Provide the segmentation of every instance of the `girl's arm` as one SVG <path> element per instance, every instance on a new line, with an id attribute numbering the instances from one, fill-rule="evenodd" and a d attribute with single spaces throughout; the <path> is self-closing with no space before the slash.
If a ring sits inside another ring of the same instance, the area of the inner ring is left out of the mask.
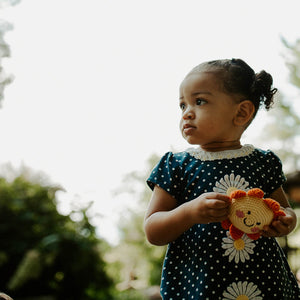
<path id="1" fill-rule="evenodd" d="M 157 245 L 164 245 L 178 238 L 183 233 L 195 224 L 199 223 L 220 222 L 226 219 L 228 215 L 229 199 L 230 198 L 225 195 L 214 193 L 205 193 L 195 199 L 178 206 L 176 199 L 164 190 L 155 185 L 148 209 L 146 213 L 144 226 L 147 238 L 150 243 Z"/>
<path id="2" fill-rule="evenodd" d="M 264 231 L 262 235 L 267 236 L 280 236 L 287 235 L 296 227 L 297 219 L 296 215 L 292 208 L 291 208 L 284 191 L 282 187 L 280 187 L 271 194 L 271 198 L 279 202 L 283 209 L 286 214 L 286 216 L 280 216 L 278 220 L 277 221 L 273 221 L 271 225 L 264 228 Z"/>
<path id="3" fill-rule="evenodd" d="M 164 245 L 174 240 L 185 231 L 193 225 L 187 215 L 188 213 L 185 205 L 177 206 L 177 201 L 171 195 L 161 188 L 155 185 L 152 195 L 148 209 L 146 213 L 144 226 L 146 235 L 149 242 L 156 245 Z"/>

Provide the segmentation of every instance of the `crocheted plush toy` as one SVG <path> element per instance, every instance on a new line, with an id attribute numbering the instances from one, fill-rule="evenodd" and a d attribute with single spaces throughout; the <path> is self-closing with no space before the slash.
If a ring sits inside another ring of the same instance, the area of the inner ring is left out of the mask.
<path id="1" fill-rule="evenodd" d="M 236 240 L 242 237 L 244 233 L 253 240 L 260 238 L 260 232 L 264 226 L 269 224 L 280 216 L 285 216 L 285 213 L 280 208 L 280 204 L 274 200 L 269 198 L 263 199 L 264 193 L 260 188 L 254 188 L 247 192 L 240 190 L 233 191 L 230 195 L 231 204 L 229 218 L 221 223 L 224 229 L 229 229 L 230 234 L 233 239 Z"/>

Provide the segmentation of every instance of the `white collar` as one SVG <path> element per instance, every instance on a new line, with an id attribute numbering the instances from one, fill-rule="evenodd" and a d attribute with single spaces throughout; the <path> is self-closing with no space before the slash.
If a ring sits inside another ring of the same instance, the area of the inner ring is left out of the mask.
<path id="1" fill-rule="evenodd" d="M 209 161 L 223 159 L 229 159 L 247 156 L 252 153 L 255 149 L 253 145 L 247 144 L 238 149 L 231 150 L 227 150 L 216 152 L 208 152 L 200 148 L 201 147 L 195 148 L 190 148 L 185 151 L 197 159 L 199 159 L 203 161 Z"/>

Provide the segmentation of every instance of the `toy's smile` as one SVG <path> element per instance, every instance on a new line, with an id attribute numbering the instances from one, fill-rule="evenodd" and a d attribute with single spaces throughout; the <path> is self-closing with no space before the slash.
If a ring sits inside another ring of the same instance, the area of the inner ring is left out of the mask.
<path id="1" fill-rule="evenodd" d="M 247 218 L 244 218 L 243 221 L 244 225 L 248 227 L 252 227 L 254 224 L 255 223 L 250 224 L 247 224 Z"/>

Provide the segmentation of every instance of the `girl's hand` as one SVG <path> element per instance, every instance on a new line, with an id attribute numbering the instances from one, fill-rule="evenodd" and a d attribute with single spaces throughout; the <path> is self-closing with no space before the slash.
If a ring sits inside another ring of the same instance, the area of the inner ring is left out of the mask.
<path id="1" fill-rule="evenodd" d="M 220 222 L 228 218 L 230 200 L 228 196 L 216 193 L 205 193 L 195 199 L 179 205 L 176 199 L 160 187 L 155 186 L 145 217 L 144 227 L 147 238 L 149 242 L 155 245 L 165 245 L 176 239 L 187 230 L 196 224 L 203 223 Z"/>
<path id="2" fill-rule="evenodd" d="M 190 214 L 194 224 L 200 223 L 205 224 L 215 222 L 220 222 L 228 218 L 230 202 L 230 198 L 225 195 L 211 192 L 209 193 L 205 193 L 201 195 L 193 200 L 187 203 Z"/>
<path id="3" fill-rule="evenodd" d="M 281 208 L 286 214 L 286 216 L 281 216 L 277 219 L 279 220 L 274 221 L 268 226 L 264 226 L 262 233 L 262 236 L 269 237 L 279 237 L 287 235 L 294 229 L 296 224 L 295 219 L 294 213 L 291 210 L 291 208 Z"/>

